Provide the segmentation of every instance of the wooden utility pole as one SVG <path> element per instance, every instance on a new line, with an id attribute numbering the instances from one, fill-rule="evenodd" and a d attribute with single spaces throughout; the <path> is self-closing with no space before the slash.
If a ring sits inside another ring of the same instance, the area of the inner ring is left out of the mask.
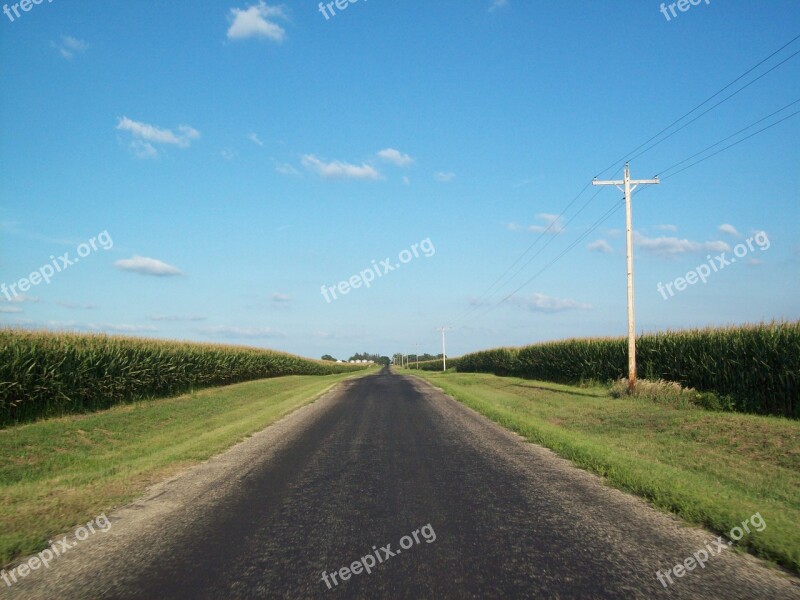
<path id="1" fill-rule="evenodd" d="M 442 344 L 443 364 L 443 372 L 446 371 L 446 346 L 445 333 L 448 329 L 443 326 L 443 327 L 436 329 L 441 332 L 442 336 Z"/>
<path id="2" fill-rule="evenodd" d="M 638 185 L 655 184 L 661 183 L 658 178 L 646 180 L 630 180 L 629 164 L 626 163 L 624 171 L 624 179 L 603 181 L 593 180 L 592 185 L 614 185 L 619 189 L 624 192 L 626 208 L 626 233 L 627 255 L 627 288 L 628 310 L 628 343 L 629 365 L 629 391 L 633 392 L 636 384 L 635 327 L 634 294 L 634 285 L 633 270 L 634 264 L 633 255 L 632 218 L 631 193 Z"/>

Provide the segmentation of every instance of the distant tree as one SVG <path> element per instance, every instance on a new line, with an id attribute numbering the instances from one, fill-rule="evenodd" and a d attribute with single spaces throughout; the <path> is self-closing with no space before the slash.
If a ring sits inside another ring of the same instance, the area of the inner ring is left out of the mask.
<path id="1" fill-rule="evenodd" d="M 381 355 L 376 353 L 369 353 L 365 352 L 363 353 L 357 353 L 351 356 L 349 360 L 353 360 L 372 361 L 377 364 L 381 364 Z"/>
<path id="2" fill-rule="evenodd" d="M 321 360 L 328 361 L 336 362 L 338 360 L 328 354 L 327 354 L 321 357 Z"/>
<path id="3" fill-rule="evenodd" d="M 387 366 L 391 364 L 391 359 L 387 356 L 381 356 L 380 359 L 379 364 L 381 364 L 385 366 Z"/>

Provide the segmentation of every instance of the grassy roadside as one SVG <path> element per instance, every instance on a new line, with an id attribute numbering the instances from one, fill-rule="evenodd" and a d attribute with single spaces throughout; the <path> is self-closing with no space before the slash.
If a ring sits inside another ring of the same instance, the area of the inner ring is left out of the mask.
<path id="1" fill-rule="evenodd" d="M 800 574 L 800 422 L 779 418 L 670 407 L 639 399 L 610 397 L 606 388 L 583 388 L 484 374 L 433 373 L 413 371 L 414 375 L 431 382 L 449 395 L 487 417 L 587 469 L 602 476 L 615 487 L 641 496 L 657 507 L 678 514 L 687 521 L 704 525 L 723 535 L 758 511 L 768 525 L 762 532 L 745 535 L 737 545 Z"/>
<path id="2" fill-rule="evenodd" d="M 303 405 L 310 403 L 335 384 L 354 375 L 340 374 L 324 376 L 290 376 L 256 381 L 200 391 L 190 395 L 119 406 L 97 413 L 64 417 L 0 430 L 0 564 L 4 565 L 14 558 L 46 548 L 48 538 L 139 496 L 147 486 L 223 451 Z"/>

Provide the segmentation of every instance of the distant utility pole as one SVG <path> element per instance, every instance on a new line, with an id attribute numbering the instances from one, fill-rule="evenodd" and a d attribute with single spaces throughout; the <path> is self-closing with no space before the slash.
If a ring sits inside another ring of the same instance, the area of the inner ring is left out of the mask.
<path id="1" fill-rule="evenodd" d="M 442 335 L 442 344 L 443 364 L 443 372 L 446 371 L 446 346 L 445 333 L 448 329 L 443 326 L 443 327 L 437 329 L 437 331 L 440 331 Z"/>
<path id="2" fill-rule="evenodd" d="M 632 214 L 631 199 L 631 192 L 640 185 L 655 184 L 661 183 L 658 178 L 646 180 L 631 180 L 629 164 L 625 163 L 624 179 L 600 181 L 594 179 L 592 184 L 597 186 L 602 185 L 614 185 L 619 189 L 624 192 L 626 208 L 626 232 L 627 254 L 627 289 L 628 311 L 628 343 L 629 365 L 629 391 L 634 391 L 636 382 L 635 329 L 633 264 Z"/>
<path id="3" fill-rule="evenodd" d="M 415 351 L 416 351 L 415 355 L 416 361 L 416 370 L 419 370 L 419 345 L 418 342 L 415 346 Z"/>

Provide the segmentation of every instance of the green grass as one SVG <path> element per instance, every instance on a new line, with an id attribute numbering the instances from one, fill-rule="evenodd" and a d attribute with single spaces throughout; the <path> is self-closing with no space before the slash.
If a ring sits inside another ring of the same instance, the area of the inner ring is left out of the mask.
<path id="1" fill-rule="evenodd" d="M 768 524 L 764 531 L 747 535 L 736 545 L 800 573 L 800 422 L 784 418 L 709 411 L 696 408 L 682 408 L 630 397 L 611 398 L 607 387 L 577 387 L 483 374 L 413 372 L 458 400 L 487 417 L 570 460 L 581 467 L 602 476 L 615 487 L 639 495 L 658 508 L 675 513 L 685 519 L 724 534 L 758 511 Z"/>
<path id="2" fill-rule="evenodd" d="M 222 388 L 208 389 L 179 397 L 133 403 L 86 415 L 68 416 L 0 430 L 0 564 L 45 548 L 48 538 L 139 496 L 147 486 L 223 451 L 303 405 L 311 402 L 333 385 L 353 375 L 342 374 L 323 376 L 292 376 L 242 383 Z"/>
<path id="3" fill-rule="evenodd" d="M 800 321 L 794 321 L 662 332 L 643 334 L 637 338 L 637 374 L 639 379 L 665 380 L 718 396 L 721 404 L 739 412 L 776 415 L 800 419 Z M 520 348 L 498 348 L 465 355 L 458 359 L 457 371 L 467 373 L 485 373 L 570 384 L 577 384 L 586 381 L 610 382 L 628 376 L 627 339 L 621 338 L 586 338 L 540 343 Z"/>

